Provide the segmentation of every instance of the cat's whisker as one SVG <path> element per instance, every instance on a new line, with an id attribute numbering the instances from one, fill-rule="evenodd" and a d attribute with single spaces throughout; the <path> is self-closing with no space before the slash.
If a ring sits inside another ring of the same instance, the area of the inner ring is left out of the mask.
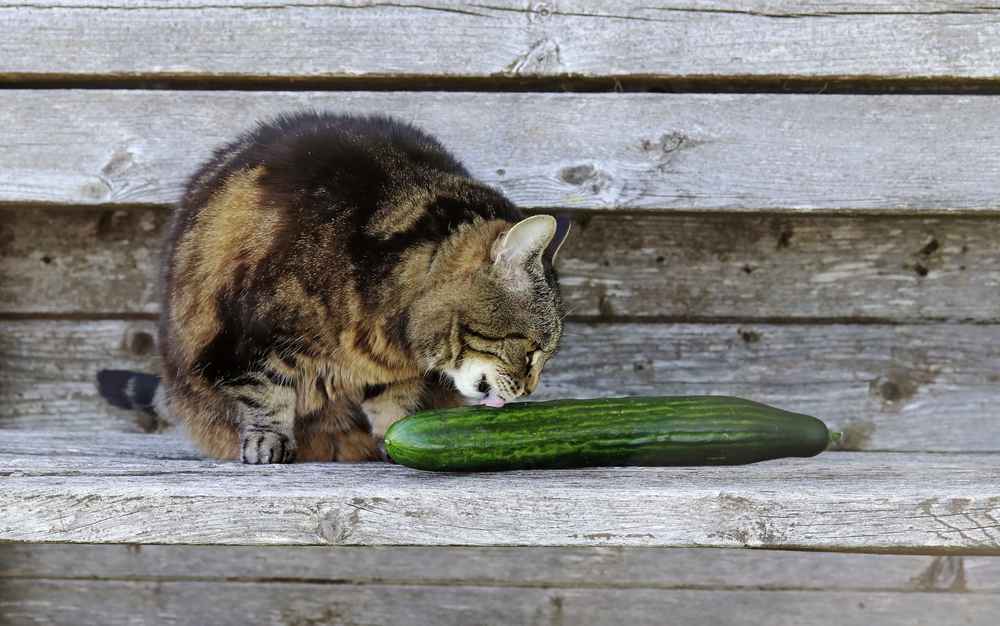
<path id="1" fill-rule="evenodd" d="M 560 318 L 560 321 L 564 320 L 571 315 L 575 313 L 579 310 L 579 305 L 568 307 Z"/>

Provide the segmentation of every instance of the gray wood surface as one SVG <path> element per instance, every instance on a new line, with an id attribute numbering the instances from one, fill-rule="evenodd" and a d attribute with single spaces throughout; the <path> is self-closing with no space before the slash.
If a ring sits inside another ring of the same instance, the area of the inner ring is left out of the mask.
<path id="1" fill-rule="evenodd" d="M 0 580 L 0 608 L 10 625 L 33 625 L 97 623 L 111 626 L 140 624 L 217 625 L 304 625 L 411 624 L 415 626 L 467 626 L 471 624 L 509 624 L 513 626 L 612 625 L 661 626 L 665 623 L 704 626 L 720 624 L 746 625 L 811 626 L 834 623 L 847 626 L 927 626 L 935 624 L 966 624 L 974 626 L 992 626 L 1000 609 L 1000 595 L 923 593 L 600 589 L 489 588 L 464 586 L 327 585 L 283 583 L 232 584 L 213 582 L 137 582 Z"/>
<path id="2" fill-rule="evenodd" d="M 242 583 L 280 578 L 287 581 L 406 585 L 464 585 L 510 587 L 706 588 L 777 590 L 900 591 L 1000 591 L 1000 557 L 889 555 L 729 549 L 602 547 L 552 547 L 346 546 L 200 546 L 45 544 L 0 543 L 0 578 L 61 578 L 115 580 L 225 580 Z"/>
<path id="3" fill-rule="evenodd" d="M 1000 313 L 1000 220 L 973 218 L 869 218 L 810 216 L 578 214 L 571 236 L 561 250 L 559 264 L 564 299 L 573 317 L 684 319 L 854 319 L 903 321 L 946 320 L 999 321 Z M 21 207 L 0 213 L 0 313 L 90 314 L 155 313 L 160 242 L 168 209 L 44 209 Z"/>
<path id="4" fill-rule="evenodd" d="M 571 324 L 566 326 L 562 350 L 548 366 L 534 399 L 636 395 L 735 395 L 818 416 L 846 433 L 841 445 L 849 450 L 1000 451 L 1000 421 L 995 410 L 1000 402 L 1000 328 L 994 325 L 640 324 Z M 97 369 L 117 366 L 156 372 L 155 324 L 150 321 L 22 321 L 0 321 L 0 429 L 159 430 L 165 425 L 142 414 L 116 411 L 97 396 L 94 382 Z"/>
<path id="5" fill-rule="evenodd" d="M 811 459 L 788 459 L 738 467 L 703 468 L 625 468 L 454 475 L 428 473 L 385 464 L 297 464 L 285 466 L 246 466 L 236 462 L 187 460 L 191 449 L 177 437 L 107 433 L 72 435 L 66 433 L 0 431 L 0 541 L 274 545 L 601 545 L 691 547 L 748 547 L 883 551 L 947 551 L 952 554 L 1000 555 L 1000 465 L 997 454 L 960 455 L 827 452 Z M 136 452 L 133 443 L 151 447 L 154 439 L 159 452 Z"/>
<path id="6" fill-rule="evenodd" d="M 0 329 L 0 427 L 33 429 L 70 428 L 100 431 L 112 428 L 135 431 L 158 429 L 158 423 L 140 414 L 112 409 L 96 394 L 96 371 L 111 367 L 156 371 L 155 323 L 147 321 L 54 322 L 50 321 L 1 321 Z"/>
<path id="7" fill-rule="evenodd" d="M 521 206 L 541 208 L 907 212 L 1000 211 L 1000 151 L 1000 99 L 970 96 L 867 96 L 746 94 L 608 94 L 384 92 L 159 92 L 96 90 L 7 90 L 0 92 L 0 125 L 11 130 L 0 137 L 0 202 L 119 205 L 175 202 L 186 178 L 214 147 L 263 118 L 281 111 L 317 108 L 348 112 L 386 112 L 417 123 L 438 136 L 483 180 L 500 188 Z"/>
<path id="8" fill-rule="evenodd" d="M 0 312 L 24 314 L 39 313 L 83 313 L 94 314 L 156 312 L 157 306 L 161 239 L 169 213 L 168 209 L 100 210 L 60 209 L 44 210 L 28 207 L 0 209 Z"/>
<path id="9" fill-rule="evenodd" d="M 963 557 L 962 571 L 967 583 L 967 588 L 972 591 L 981 591 L 1000 592 L 1000 559 L 989 557 Z"/>
<path id="10" fill-rule="evenodd" d="M 157 237 L 186 176 L 212 147 L 266 114 L 306 107 L 396 113 L 437 133 L 481 177 L 533 210 L 624 209 L 616 214 L 575 215 L 579 226 L 562 259 L 566 295 L 574 316 L 608 319 L 746 320 L 739 324 L 572 324 L 540 397 L 670 393 L 732 393 L 820 415 L 847 433 L 843 447 L 866 450 L 1000 451 L 999 220 L 924 214 L 1000 213 L 998 109 L 994 97 L 597 94 L 11 91 L 0 94 L 0 280 L 0 314 L 86 316 L 154 315 Z M 1000 543 L 998 455 L 842 453 L 735 468 L 624 469 L 439 477 L 384 465 L 251 468 L 203 460 L 175 435 L 121 435 L 105 430 L 160 431 L 166 423 L 111 410 L 95 397 L 93 374 L 100 366 L 155 368 L 152 321 L 0 321 L 0 541 L 145 542 L 248 545 L 237 546 L 0 544 L 0 624 L 360 624 L 661 624 L 665 617 L 683 624 L 994 624 L 1000 611 L 1000 555 Z M 461 86 L 504 89 L 541 77 L 593 86 L 666 80 L 723 86 L 789 79 L 876 86 L 900 79 L 932 88 L 1000 77 L 1000 9 L 970 0 L 591 2 L 492 2 L 489 6 L 434 0 L 415 4 L 180 0 L 175 3 L 54 0 L 0 6 L 0 80 L 185 79 L 294 88 L 296 79 L 320 79 L 315 85 Z M 664 548 L 655 546 L 737 546 L 936 553 L 926 556 Z M 919 217 L 692 216 L 685 211 L 888 213 Z M 669 216 L 626 214 L 631 209 L 679 211 Z M 850 320 L 906 323 L 853 326 L 828 322 Z M 912 324 L 928 321 L 975 321 L 981 325 Z"/>
<path id="11" fill-rule="evenodd" d="M 446 0 L 428 0 L 418 3 L 327 2 L 312 0 L 283 3 L 255 0 L 212 2 L 107 2 L 103 0 L 60 0 L 0 8 L 0 21 L 8 25 L 0 47 L 0 73 L 16 77 L 114 76 L 119 77 L 297 77 L 302 78 L 463 76 L 495 79 L 529 76 L 756 77 L 996 77 L 1000 72 L 1000 26 L 992 17 L 995 7 L 973 0 L 845 2 L 774 0 L 601 1 L 579 0 L 528 3 L 506 0 L 472 4 Z"/>

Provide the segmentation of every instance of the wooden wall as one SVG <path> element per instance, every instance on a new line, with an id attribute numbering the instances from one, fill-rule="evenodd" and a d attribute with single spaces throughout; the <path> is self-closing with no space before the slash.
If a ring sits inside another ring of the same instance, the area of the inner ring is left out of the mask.
<path id="1" fill-rule="evenodd" d="M 501 189 L 529 211 L 569 214 L 578 225 L 562 254 L 563 284 L 572 313 L 563 353 L 545 376 L 542 397 L 661 393 L 733 393 L 818 415 L 850 433 L 842 447 L 860 450 L 1000 450 L 1000 273 L 1000 156 L 999 29 L 988 8 L 964 1 L 794 2 L 499 2 L 485 6 L 439 1 L 408 5 L 240 2 L 114 3 L 62 0 L 47 5 L 0 6 L 0 18 L 12 27 L 0 48 L 0 226 L 0 427 L 148 430 L 164 426 L 111 410 L 96 397 L 92 377 L 101 366 L 155 367 L 156 276 L 161 232 L 185 178 L 215 145 L 272 113 L 305 108 L 393 113 L 436 132 L 483 179 Z"/>
<path id="2" fill-rule="evenodd" d="M 572 216 L 577 226 L 561 254 L 564 293 L 572 311 L 562 354 L 548 367 L 541 397 L 724 392 L 819 415 L 846 433 L 841 448 L 866 451 L 1000 452 L 1000 24 L 997 8 L 974 0 L 680 0 L 585 0 L 393 3 L 247 0 L 152 2 L 51 0 L 0 5 L 0 336 L 0 429 L 162 431 L 168 424 L 112 410 L 95 395 L 94 373 L 109 366 L 155 370 L 156 278 L 160 235 L 185 178 L 215 145 L 274 112 L 304 108 L 393 113 L 435 132 L 480 177 L 530 211 Z M 0 618 L 70 624 L 82 614 L 126 624 L 134 614 L 200 624 L 190 605 L 244 607 L 225 619 L 248 620 L 267 598 L 285 598 L 270 623 L 380 622 L 426 607 L 429 622 L 598 623 L 609 605 L 631 622 L 655 624 L 667 606 L 685 623 L 702 623 L 722 605 L 736 621 L 871 623 L 990 622 L 998 607 L 995 562 L 981 561 L 978 579 L 958 557 L 729 553 L 603 552 L 599 549 L 534 551 L 541 577 L 526 584 L 515 557 L 486 550 L 350 553 L 185 549 L 139 550 L 0 545 Z M 264 558 L 311 567 L 366 558 L 386 575 L 293 574 L 273 579 L 252 563 Z M 195 581 L 171 563 L 214 561 L 230 564 Z M 598 572 L 583 582 L 563 578 L 575 568 Z M 706 561 L 739 580 L 696 569 Z M 77 575 L 92 560 L 102 566 Z"/>

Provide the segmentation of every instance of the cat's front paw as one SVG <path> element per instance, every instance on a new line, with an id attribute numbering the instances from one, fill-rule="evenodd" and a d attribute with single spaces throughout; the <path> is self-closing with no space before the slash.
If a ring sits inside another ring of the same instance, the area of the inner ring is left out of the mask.
<path id="1" fill-rule="evenodd" d="M 281 433 L 265 430 L 248 430 L 241 435 L 241 458 L 243 463 L 250 464 L 290 463 L 294 461 L 296 453 L 295 444 L 291 438 Z"/>

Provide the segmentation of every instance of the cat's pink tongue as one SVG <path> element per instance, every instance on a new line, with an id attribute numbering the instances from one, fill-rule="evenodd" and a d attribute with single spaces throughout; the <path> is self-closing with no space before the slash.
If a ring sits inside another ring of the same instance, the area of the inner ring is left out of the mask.
<path id="1" fill-rule="evenodd" d="M 502 408 L 506 402 L 503 399 L 493 393 L 490 393 L 484 398 L 480 402 L 480 404 L 494 408 Z"/>

